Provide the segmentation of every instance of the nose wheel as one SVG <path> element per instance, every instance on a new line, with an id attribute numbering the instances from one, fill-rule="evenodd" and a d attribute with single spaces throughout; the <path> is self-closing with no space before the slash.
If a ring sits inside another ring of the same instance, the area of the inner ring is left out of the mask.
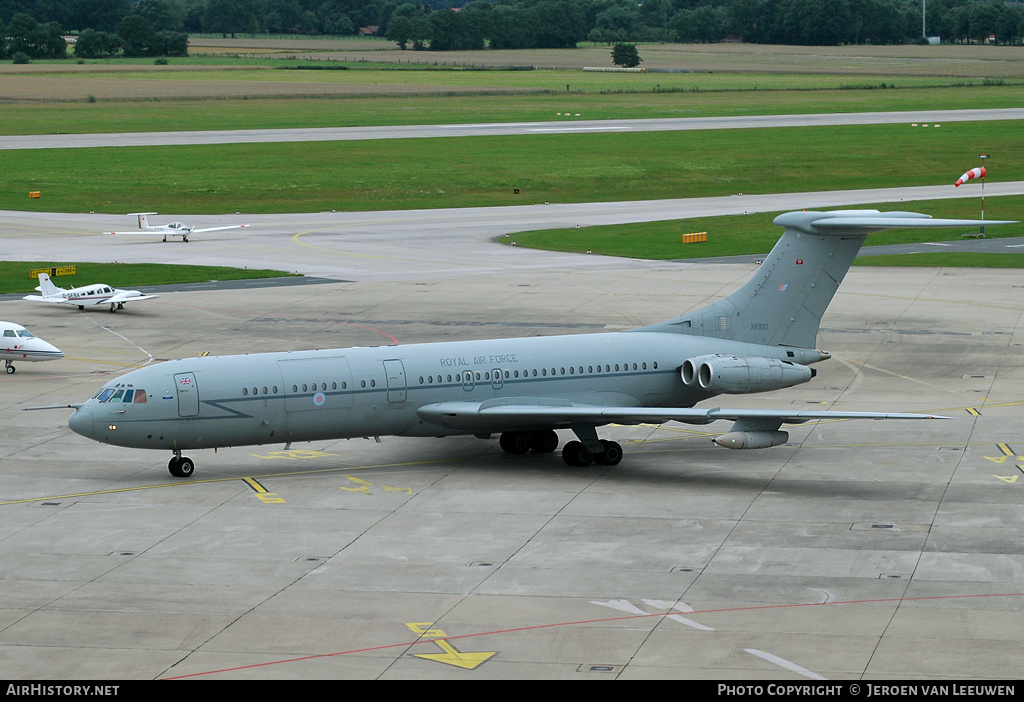
<path id="1" fill-rule="evenodd" d="M 15 373 L 15 367 L 10 360 L 5 360 L 5 367 L 6 373 L 11 374 Z"/>
<path id="2" fill-rule="evenodd" d="M 170 459 L 168 466 L 169 473 L 175 477 L 189 477 L 194 473 L 195 467 L 194 462 L 190 458 L 182 456 L 179 453 Z"/>

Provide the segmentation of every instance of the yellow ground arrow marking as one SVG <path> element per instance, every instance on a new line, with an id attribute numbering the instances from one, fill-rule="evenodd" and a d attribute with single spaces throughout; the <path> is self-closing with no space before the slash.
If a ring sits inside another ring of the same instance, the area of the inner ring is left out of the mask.
<path id="1" fill-rule="evenodd" d="M 443 653 L 437 654 L 412 654 L 416 657 L 443 663 L 470 670 L 474 669 L 494 656 L 498 652 L 473 652 L 465 653 L 459 651 L 445 639 L 439 638 L 433 642 L 440 647 Z M 442 630 L 431 628 L 434 622 L 405 623 L 409 629 L 425 638 L 430 637 L 444 637 L 448 635 Z"/>
<path id="2" fill-rule="evenodd" d="M 466 653 L 458 651 L 446 639 L 433 641 L 445 652 L 438 654 L 413 654 L 417 657 L 451 665 L 470 670 L 474 669 L 494 656 L 498 652 L 472 652 Z"/>
<path id="3" fill-rule="evenodd" d="M 1009 484 L 1015 484 L 1020 476 L 1016 475 L 1010 476 L 1004 476 L 992 475 L 996 478 L 1005 482 Z M 1017 464 L 1016 467 L 1023 475 L 1024 473 L 1024 465 Z"/>
<path id="4" fill-rule="evenodd" d="M 997 447 L 1004 456 L 994 457 L 982 456 L 987 459 L 994 462 L 1000 464 L 1004 463 L 1009 458 L 1014 457 L 1020 460 L 1024 460 L 1024 456 L 1015 456 L 1015 452 L 1005 443 L 997 443 Z"/>

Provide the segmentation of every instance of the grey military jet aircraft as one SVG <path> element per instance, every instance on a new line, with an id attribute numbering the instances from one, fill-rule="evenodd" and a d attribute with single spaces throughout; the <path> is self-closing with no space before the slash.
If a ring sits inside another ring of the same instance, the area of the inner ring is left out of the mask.
<path id="1" fill-rule="evenodd" d="M 786 231 L 750 281 L 722 300 L 667 321 L 625 332 L 194 358 L 165 362 L 126 374 L 109 382 L 87 402 L 71 404 L 70 429 L 101 443 L 174 452 L 167 468 L 173 476 L 189 477 L 196 466 L 183 450 L 388 435 L 424 437 L 469 434 L 485 438 L 499 433 L 501 449 L 514 454 L 555 451 L 559 442 L 556 429 L 570 429 L 577 437 L 563 446 L 562 457 L 568 465 L 617 464 L 624 455 L 618 442 L 599 439 L 597 428 L 609 424 L 682 422 L 701 426 L 724 418 L 734 424 L 714 442 L 732 449 L 767 448 L 789 440 L 781 425 L 833 418 L 924 419 L 930 415 L 897 413 L 699 408 L 694 406 L 718 395 L 770 391 L 806 382 L 816 375 L 810 365 L 831 356 L 814 348 L 821 318 L 868 233 L 894 228 L 978 226 L 979 221 L 936 219 L 918 213 L 853 210 L 825 212 L 790 212 L 773 220 Z"/>

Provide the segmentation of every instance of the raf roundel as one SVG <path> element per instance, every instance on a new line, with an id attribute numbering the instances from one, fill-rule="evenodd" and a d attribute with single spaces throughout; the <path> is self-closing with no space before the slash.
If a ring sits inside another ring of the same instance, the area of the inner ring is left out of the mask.
<path id="1" fill-rule="evenodd" d="M 326 397 L 324 393 L 320 392 L 314 394 L 313 399 L 314 404 L 319 407 L 323 405 L 326 401 Z"/>

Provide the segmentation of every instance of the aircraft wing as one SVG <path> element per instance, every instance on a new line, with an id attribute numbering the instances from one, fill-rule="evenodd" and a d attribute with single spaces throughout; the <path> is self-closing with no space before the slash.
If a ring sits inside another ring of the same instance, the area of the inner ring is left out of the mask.
<path id="1" fill-rule="evenodd" d="M 79 305 L 88 305 L 97 304 L 93 301 L 82 301 L 75 299 L 69 299 L 61 297 L 48 297 L 40 295 L 25 295 L 22 299 L 26 300 L 43 302 Z"/>
<path id="2" fill-rule="evenodd" d="M 145 300 L 160 297 L 157 295 L 146 295 L 132 294 L 132 291 L 121 291 L 110 297 L 99 301 L 94 304 L 106 304 L 132 302 Z"/>
<path id="3" fill-rule="evenodd" d="M 188 229 L 171 229 L 156 227 L 142 230 L 116 231 L 103 232 L 104 235 L 108 235 L 151 236 L 158 235 L 189 236 L 198 233 L 251 227 L 248 223 L 241 225 L 235 225 L 219 227 Z"/>
<path id="4" fill-rule="evenodd" d="M 774 430 L 783 424 L 796 424 L 819 419 L 947 419 L 936 415 L 901 413 L 703 408 L 686 408 L 607 406 L 579 404 L 566 401 L 562 404 L 535 404 L 536 400 L 524 398 L 523 405 L 505 400 L 499 403 L 449 402 L 431 404 L 421 407 L 417 412 L 421 419 L 449 428 L 490 430 L 494 431 L 543 426 L 571 426 L 575 424 L 603 425 L 610 423 L 628 424 L 678 422 L 702 425 L 719 420 L 731 420 L 753 428 Z"/>
<path id="5" fill-rule="evenodd" d="M 242 224 L 240 225 L 235 225 L 218 227 L 204 228 L 198 228 L 190 230 L 189 234 L 216 231 L 250 227 L 252 225 L 246 224 Z"/>

